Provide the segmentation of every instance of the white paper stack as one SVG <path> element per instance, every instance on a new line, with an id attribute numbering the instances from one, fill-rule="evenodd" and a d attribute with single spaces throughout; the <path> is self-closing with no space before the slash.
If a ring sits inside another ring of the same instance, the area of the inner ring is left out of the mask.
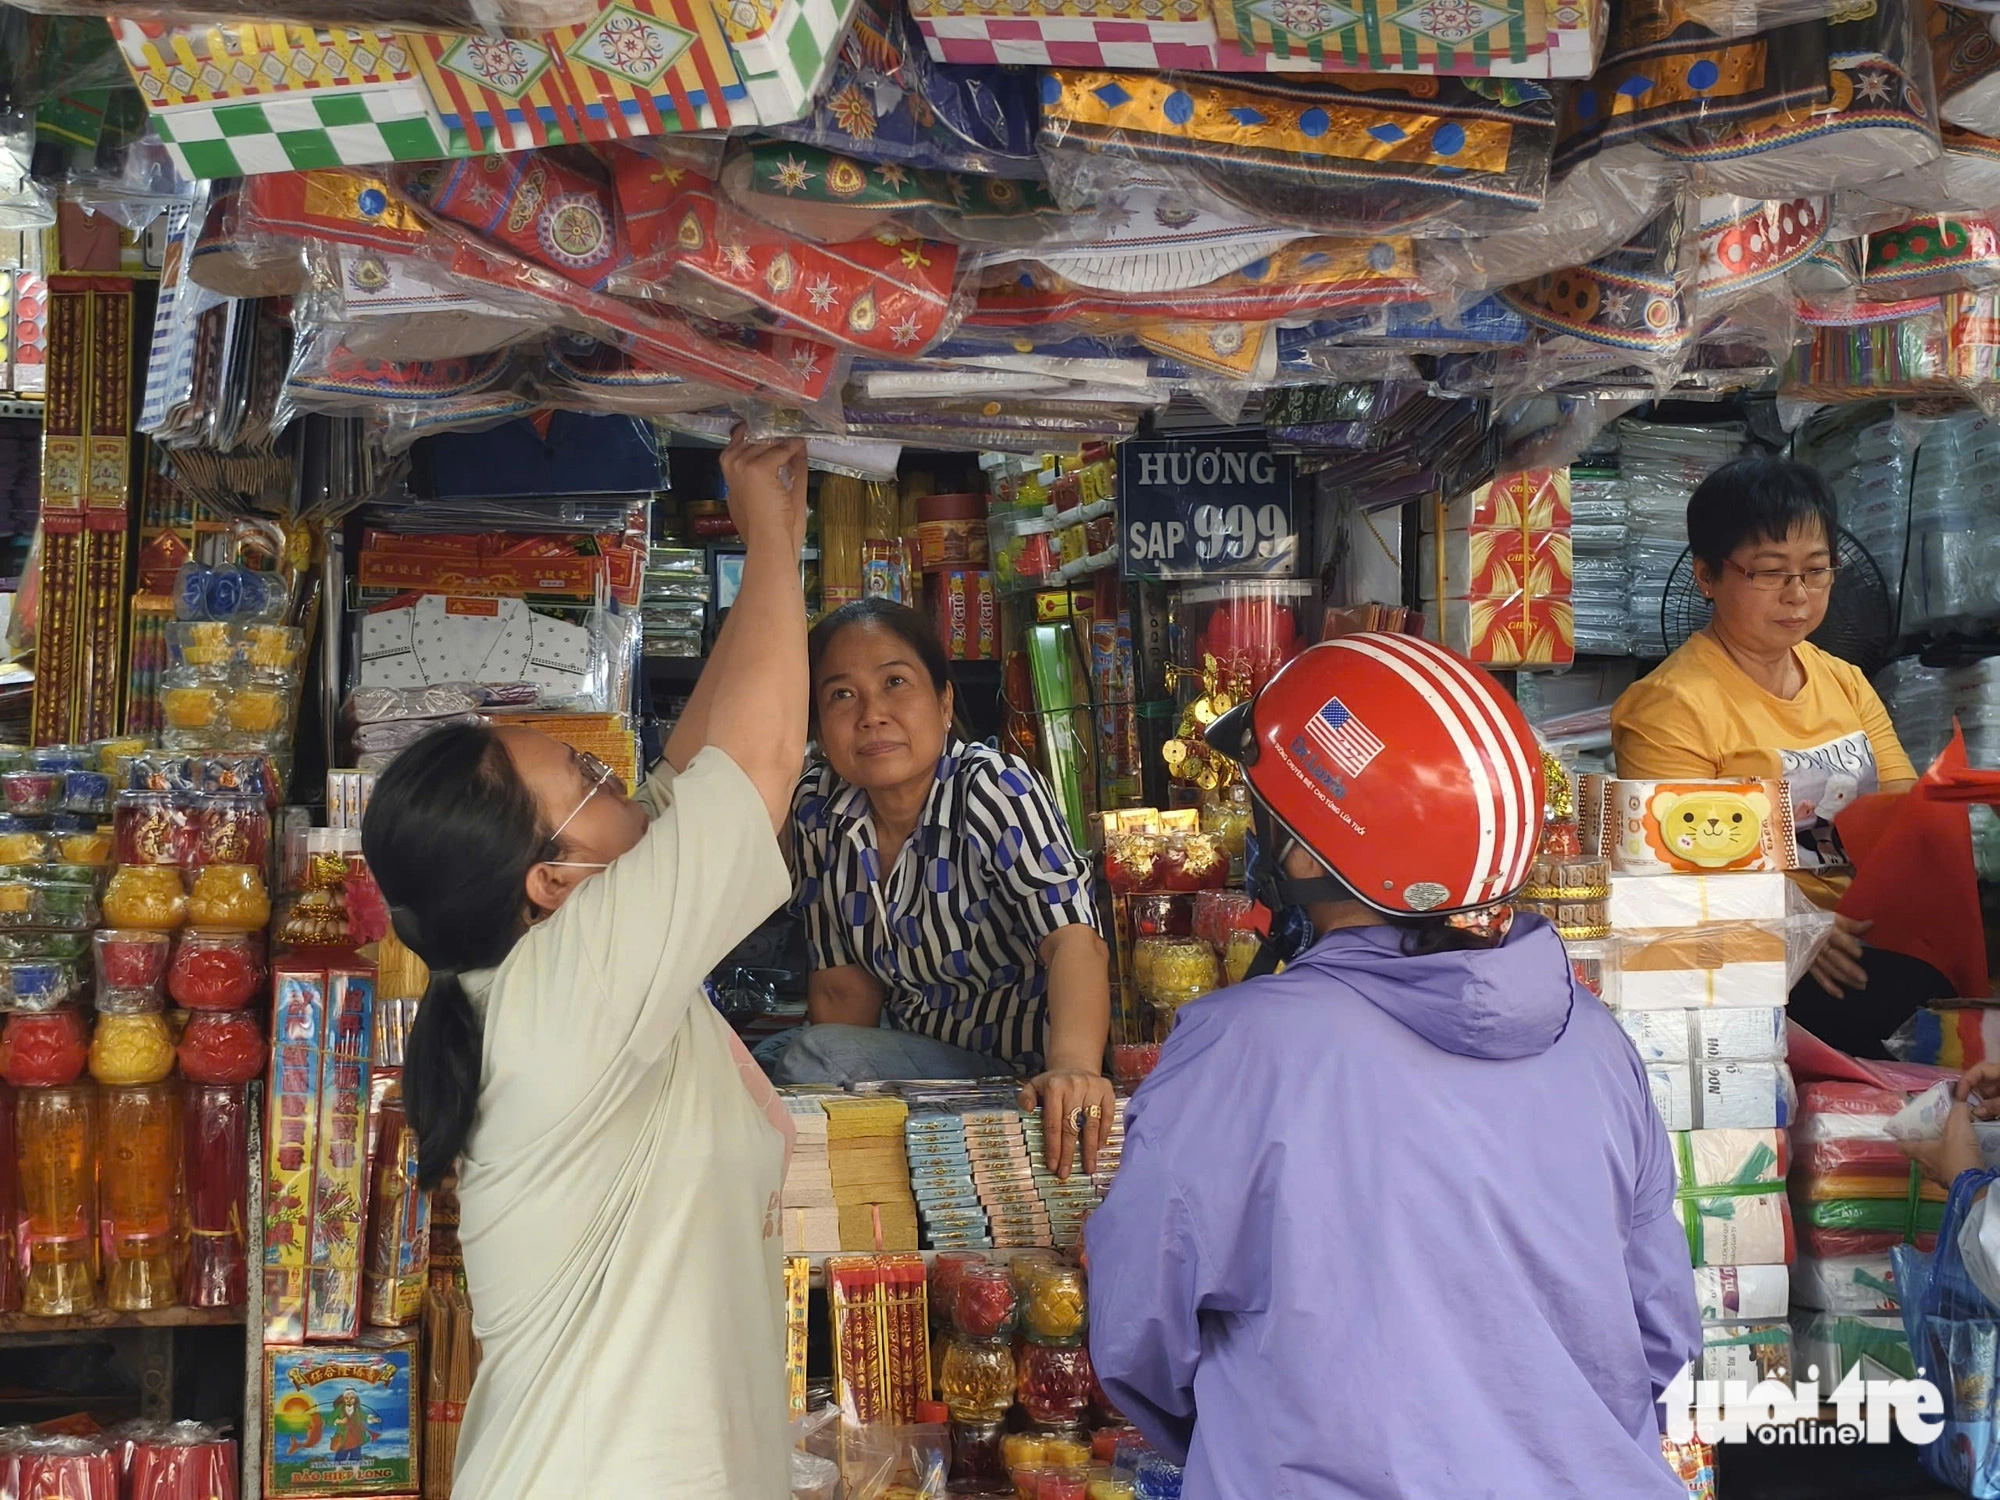
<path id="1" fill-rule="evenodd" d="M 784 1099 L 795 1129 L 795 1145 L 780 1198 L 785 1252 L 795 1254 L 833 1253 L 840 1250 L 839 1219 L 828 1160 L 826 1115 L 817 1097 L 787 1095 Z"/>

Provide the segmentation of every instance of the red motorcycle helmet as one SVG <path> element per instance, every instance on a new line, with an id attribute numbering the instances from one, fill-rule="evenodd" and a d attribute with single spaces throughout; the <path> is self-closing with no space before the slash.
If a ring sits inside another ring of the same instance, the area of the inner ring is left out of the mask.
<path id="1" fill-rule="evenodd" d="M 1348 893 L 1390 918 L 1450 915 L 1504 903 L 1525 883 L 1542 834 L 1545 798 L 1537 739 L 1518 706 L 1493 677 L 1456 654 L 1417 637 L 1370 632 L 1342 637 L 1312 647 L 1283 667 L 1262 692 L 1217 720 L 1206 733 L 1210 746 L 1240 763 L 1260 811 L 1258 885 L 1268 905 L 1297 905 Z M 1314 854 L 1339 882 L 1286 881 L 1277 868 L 1287 833 Z"/>

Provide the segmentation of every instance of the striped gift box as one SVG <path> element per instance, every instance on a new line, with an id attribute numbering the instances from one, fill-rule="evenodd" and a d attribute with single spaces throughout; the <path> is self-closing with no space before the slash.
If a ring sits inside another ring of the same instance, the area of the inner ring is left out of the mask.
<path id="1" fill-rule="evenodd" d="M 343 30 L 249 23 L 178 26 L 115 17 L 111 26 L 121 54 L 150 110 L 159 134 L 185 175 L 202 178 L 433 159 L 445 154 L 443 130 L 417 69 L 416 51 L 407 35 L 380 29 Z"/>
<path id="2" fill-rule="evenodd" d="M 434 34 L 414 35 L 418 66 L 439 111 L 453 156 L 714 129 L 749 123 L 749 94 L 708 0 L 613 0 L 587 25 L 565 28 L 530 39 Z"/>
<path id="3" fill-rule="evenodd" d="M 787 123 L 806 117 L 827 82 L 858 8 L 858 0 L 711 0 L 738 62 L 759 122 L 768 126 Z"/>
<path id="4" fill-rule="evenodd" d="M 1155 71 L 1214 69 L 1218 35 L 1211 20 L 1168 21 L 1058 17 L 1032 18 L 936 15 L 919 16 L 916 20 L 933 58 L 950 63 L 1116 68 Z"/>

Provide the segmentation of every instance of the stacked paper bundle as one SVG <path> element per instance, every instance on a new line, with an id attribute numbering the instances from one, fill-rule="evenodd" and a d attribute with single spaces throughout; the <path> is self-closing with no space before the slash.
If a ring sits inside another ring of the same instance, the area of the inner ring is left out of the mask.
<path id="1" fill-rule="evenodd" d="M 1809 953 L 1811 938 L 1829 920 L 1810 911 L 1784 875 L 1772 871 L 1728 874 L 1613 874 L 1607 913 L 1612 931 L 1602 993 L 1639 1049 L 1667 1129 L 1769 1129 L 1790 1124 L 1796 1096 L 1785 1058 L 1785 1011 L 1792 975 Z M 1641 783 L 1602 783 L 1592 795 L 1616 801 L 1616 789 Z M 1703 817 L 1702 805 L 1687 808 Z"/>
<path id="2" fill-rule="evenodd" d="M 1110 1185 L 1122 1158 L 1122 1148 L 1125 1135 L 1125 1120 L 1128 1101 L 1128 1095 L 1120 1094 L 1115 1097 L 1112 1109 L 1112 1120 L 1104 1145 L 1099 1152 L 1094 1182 L 1100 1196 L 1109 1191 Z"/>
<path id="3" fill-rule="evenodd" d="M 1704 1330 L 1704 1374 L 1706 1378 L 1757 1381 L 1790 1367 L 1791 1333 L 1787 1320 L 1789 1267 L 1794 1251 L 1793 1223 L 1784 1188 L 1789 1145 L 1782 1129 L 1721 1129 L 1674 1134 L 1677 1208 L 1688 1236 Z"/>
<path id="4" fill-rule="evenodd" d="M 794 1127 L 795 1140 L 781 1199 L 785 1251 L 797 1254 L 827 1253 L 840 1249 L 840 1222 L 828 1158 L 828 1119 L 819 1097 L 791 1095 L 783 1096 Z"/>
<path id="5" fill-rule="evenodd" d="M 827 1155 L 832 1188 L 837 1207 L 840 1247 L 844 1250 L 916 1251 L 918 1244 L 917 1221 L 904 1138 L 907 1104 L 895 1097 L 825 1097 L 821 1102 L 827 1118 Z"/>
<path id="6" fill-rule="evenodd" d="M 962 1116 L 940 1108 L 914 1108 L 906 1123 L 905 1134 L 913 1190 L 927 1248 L 941 1250 L 990 1249 L 993 1241 L 973 1177 Z"/>
<path id="7" fill-rule="evenodd" d="M 1944 1190 L 1922 1179 L 1890 1133 L 1888 1124 L 1908 1102 L 1903 1092 L 1854 1083 L 1815 1083 L 1804 1088 L 1793 1136 L 1795 1148 L 1791 1190 L 1804 1241 L 1794 1281 L 1794 1322 L 1802 1354 L 1819 1362 L 1823 1390 L 1860 1361 L 1866 1378 L 1887 1378 L 1884 1370 L 1911 1377 L 1913 1365 L 1898 1308 L 1889 1251 L 1907 1238 L 1926 1251 L 1933 1246 L 1945 1199 Z"/>
<path id="8" fill-rule="evenodd" d="M 1667 653 L 1660 623 L 1667 580 L 1686 546 L 1685 514 L 1688 497 L 1707 474 L 1742 451 L 1747 431 L 1740 423 L 1703 427 L 1627 421 L 1620 423 L 1620 466 L 1628 507 L 1628 552 L 1631 643 L 1635 654 L 1663 658 Z"/>
<path id="9" fill-rule="evenodd" d="M 978 1196 L 989 1217 L 993 1244 L 997 1249 L 1053 1246 L 1050 1216 L 1038 1190 L 1023 1131 L 1021 1113 L 1013 1108 L 969 1111 L 963 1117 L 963 1128 Z"/>
<path id="10" fill-rule="evenodd" d="M 1628 534 L 1625 488 L 1613 454 L 1589 456 L 1590 467 L 1571 467 L 1571 542 L 1573 554 L 1572 597 L 1576 651 L 1624 656 L 1630 650 L 1631 632 L 1628 604 L 1630 576 L 1626 553 Z"/>
<path id="11" fill-rule="evenodd" d="M 1095 1179 L 1084 1171 L 1081 1141 L 1072 1142 L 1067 1176 L 1059 1179 L 1048 1165 L 1047 1146 L 1040 1115 L 1024 1116 L 1022 1124 L 1034 1185 L 1047 1211 L 1053 1243 L 1058 1248 L 1068 1250 L 1080 1240 L 1082 1221 L 1102 1200 Z"/>

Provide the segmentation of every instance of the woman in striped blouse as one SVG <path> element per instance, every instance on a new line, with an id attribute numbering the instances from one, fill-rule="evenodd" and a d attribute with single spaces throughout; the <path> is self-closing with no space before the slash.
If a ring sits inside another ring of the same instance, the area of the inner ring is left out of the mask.
<path id="1" fill-rule="evenodd" d="M 808 1026 L 778 1060 L 773 1075 L 784 1084 L 896 1078 L 1023 1077 L 1022 1107 L 1043 1109 L 1051 1168 L 1066 1176 L 1072 1143 L 1080 1137 L 1086 1169 L 1093 1169 L 1111 1118 L 1112 1089 L 1102 1070 L 1109 1023 L 1108 954 L 1099 933 L 1090 871 L 1044 781 L 1022 761 L 956 738 L 946 655 L 926 620 L 910 608 L 870 599 L 835 610 L 813 630 L 809 646 L 814 731 L 825 760 L 803 777 L 793 803 L 794 908 L 805 921 L 814 969 L 808 983 Z"/>

